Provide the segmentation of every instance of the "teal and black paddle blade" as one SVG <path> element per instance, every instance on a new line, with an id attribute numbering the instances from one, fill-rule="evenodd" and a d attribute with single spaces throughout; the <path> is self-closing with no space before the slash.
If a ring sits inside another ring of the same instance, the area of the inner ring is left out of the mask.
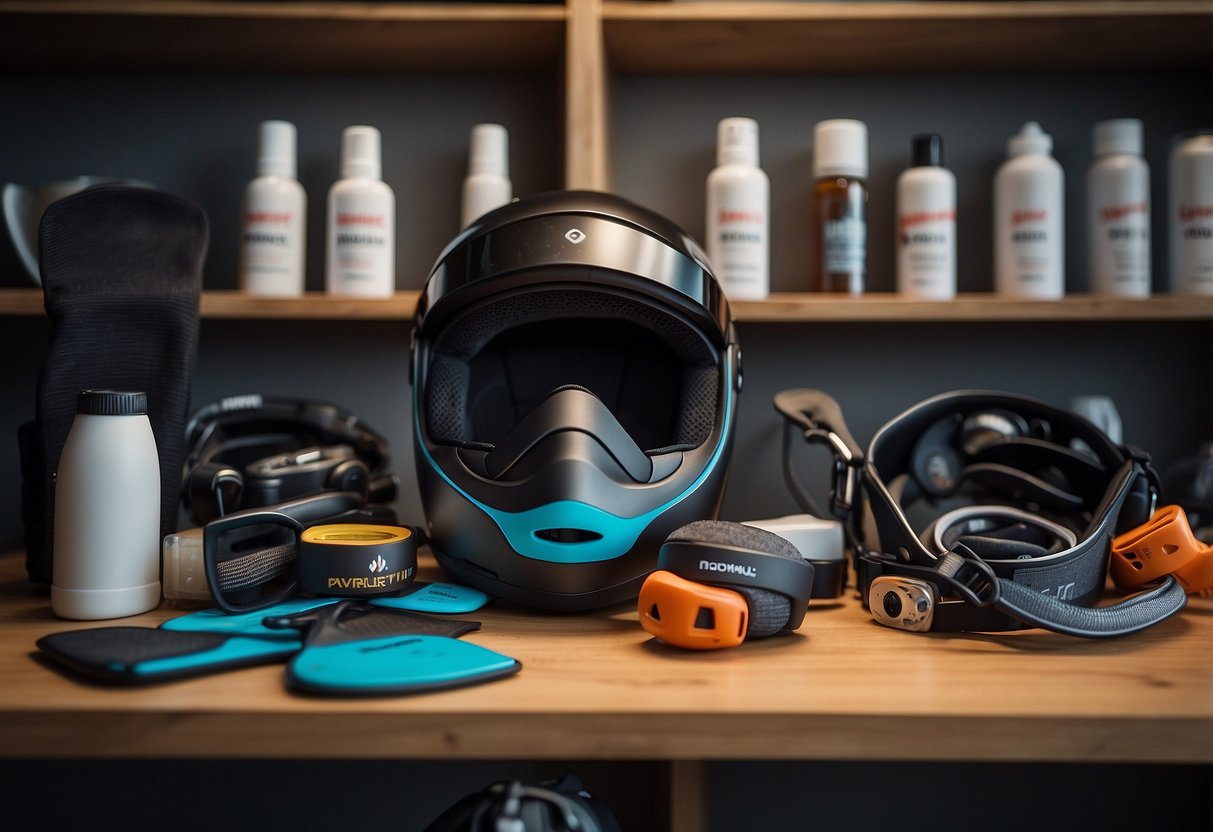
<path id="1" fill-rule="evenodd" d="M 281 660 L 297 652 L 303 646 L 300 637 L 267 639 L 209 633 L 177 632 L 141 627 L 104 627 L 55 633 L 38 640 L 37 646 L 49 660 L 75 673 L 100 682 L 129 685 L 144 684 L 187 678 Z"/>
<path id="2" fill-rule="evenodd" d="M 290 630 L 270 629 L 261 623 L 268 618 L 281 618 L 337 603 L 342 599 L 329 597 L 313 598 L 293 598 L 271 607 L 244 613 L 230 614 L 218 609 L 201 610 L 170 619 L 161 624 L 162 629 L 183 632 L 208 632 L 295 640 L 298 636 Z M 442 614 L 467 614 L 480 608 L 490 601 L 489 596 L 478 590 L 456 584 L 442 583 L 415 583 L 405 595 L 381 597 L 366 600 L 371 605 L 387 609 Z"/>
<path id="3" fill-rule="evenodd" d="M 415 582 L 405 594 L 399 596 L 377 597 L 369 601 L 372 605 L 392 609 L 429 613 L 446 614 L 467 614 L 481 608 L 491 600 L 487 594 L 479 590 L 460 585 L 440 582 L 433 583 Z"/>
<path id="4" fill-rule="evenodd" d="M 288 616 L 325 606 L 336 604 L 341 599 L 329 598 L 294 598 L 268 608 L 245 613 L 229 614 L 214 608 L 194 612 L 164 621 L 160 629 L 172 631 L 254 636 L 274 639 L 299 641 L 299 635 L 297 631 L 267 628 L 262 623 L 265 619 Z"/>
<path id="5" fill-rule="evenodd" d="M 269 626 L 290 626 L 306 629 L 304 649 L 287 665 L 287 682 L 293 689 L 320 694 L 355 696 L 400 694 L 448 689 L 494 680 L 517 672 L 522 666 L 517 660 L 480 646 L 458 640 L 458 636 L 479 629 L 479 622 L 445 618 L 441 619 L 345 601 L 338 605 L 313 609 L 292 617 L 268 621 Z"/>

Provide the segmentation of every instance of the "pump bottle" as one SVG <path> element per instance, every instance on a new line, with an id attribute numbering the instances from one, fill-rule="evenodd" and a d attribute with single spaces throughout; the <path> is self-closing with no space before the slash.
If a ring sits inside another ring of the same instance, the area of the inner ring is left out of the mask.
<path id="1" fill-rule="evenodd" d="M 485 213 L 509 203 L 512 197 L 512 185 L 508 175 L 508 134 L 506 128 L 497 124 L 477 124 L 471 132 L 468 175 L 463 182 L 461 227 L 466 227 Z"/>
<path id="2" fill-rule="evenodd" d="M 868 178 L 867 128 L 864 122 L 848 119 L 834 119 L 817 123 L 814 133 L 814 170 L 815 182 L 812 193 L 811 282 L 813 290 L 826 292 L 845 292 L 855 295 L 863 293 L 866 279 Z"/>
<path id="3" fill-rule="evenodd" d="M 769 266 L 769 178 L 759 166 L 758 123 L 750 118 L 726 118 L 718 124 L 717 165 L 708 176 L 706 188 L 706 232 L 708 258 L 728 298 L 736 300 L 761 300 L 767 297 L 770 289 Z"/>
<path id="4" fill-rule="evenodd" d="M 341 179 L 332 186 L 328 195 L 327 226 L 328 231 L 326 286 L 328 294 L 367 297 L 390 297 L 394 291 L 395 198 L 391 189 L 381 180 L 380 133 L 376 128 L 368 126 L 350 126 L 342 132 Z"/>
<path id="5" fill-rule="evenodd" d="M 996 173 L 994 187 L 995 290 L 1001 294 L 1032 299 L 1061 299 L 1064 295 L 1063 187 L 1064 177 L 1060 164 L 1051 157 L 1052 141 L 1037 122 L 1028 122 L 1008 142 L 1008 158 Z"/>
<path id="6" fill-rule="evenodd" d="M 1150 260 L 1150 213 L 1149 166 L 1142 157 L 1143 127 L 1139 119 L 1116 119 L 1096 123 L 1093 134 L 1095 161 L 1087 173 L 1088 261 L 1090 292 L 1098 294 L 1142 298 L 1149 296 L 1151 285 Z"/>
<path id="7" fill-rule="evenodd" d="M 240 255 L 240 285 L 249 294 L 280 296 L 293 296 L 303 294 L 305 282 L 306 193 L 296 178 L 296 129 L 293 123 L 277 120 L 261 122 L 256 177 L 247 186 L 244 194 L 243 221 Z"/>
<path id="8" fill-rule="evenodd" d="M 956 181 L 954 174 L 943 166 L 943 141 L 938 134 L 915 135 L 912 142 L 913 166 L 902 173 L 897 181 L 897 226 L 896 230 L 897 284 L 899 292 L 908 297 L 923 300 L 950 300 L 956 296 Z"/>

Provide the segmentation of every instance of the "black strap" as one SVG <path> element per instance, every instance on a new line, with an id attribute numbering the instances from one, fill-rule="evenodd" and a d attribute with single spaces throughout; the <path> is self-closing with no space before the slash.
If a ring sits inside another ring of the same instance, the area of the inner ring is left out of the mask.
<path id="1" fill-rule="evenodd" d="M 1109 638 L 1137 632 L 1174 615 L 1186 606 L 1187 594 L 1172 576 L 1167 576 L 1158 587 L 1132 596 L 1114 605 L 1105 607 L 1085 607 L 1065 602 L 1002 578 L 997 578 L 999 591 L 994 607 L 1027 624 L 1074 636 L 1089 638 Z"/>
<path id="2" fill-rule="evenodd" d="M 1065 601 L 1002 577 L 994 576 L 990 566 L 961 545 L 958 551 L 946 553 L 932 570 L 949 592 L 979 607 L 993 608 L 1029 626 L 1041 627 L 1063 634 L 1087 638 L 1109 638 L 1137 632 L 1174 615 L 1187 605 L 1186 591 L 1169 575 L 1158 587 L 1135 595 L 1108 607 L 1087 607 Z"/>

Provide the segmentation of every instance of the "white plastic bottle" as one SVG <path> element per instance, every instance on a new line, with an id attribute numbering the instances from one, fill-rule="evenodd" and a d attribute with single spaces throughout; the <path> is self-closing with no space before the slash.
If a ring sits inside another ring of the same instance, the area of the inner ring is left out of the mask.
<path id="1" fill-rule="evenodd" d="M 1090 291 L 1096 294 L 1141 298 L 1149 297 L 1151 286 L 1150 250 L 1150 205 L 1149 166 L 1142 157 L 1143 125 L 1139 119 L 1123 118 L 1096 123 L 1093 134 L 1095 161 L 1087 173 L 1088 259 Z"/>
<path id="2" fill-rule="evenodd" d="M 296 178 L 296 128 L 291 122 L 272 120 L 261 122 L 256 177 L 247 186 L 244 195 L 240 266 L 240 285 L 246 292 L 259 295 L 292 296 L 303 294 L 305 281 L 305 260 L 306 196 L 303 188 Z"/>
<path id="3" fill-rule="evenodd" d="M 161 496 L 158 451 L 147 413 L 147 401 L 144 392 L 84 391 L 79 395 L 76 415 L 61 454 L 56 479 L 54 524 L 52 610 L 61 617 L 85 620 L 114 618 L 138 614 L 156 607 L 160 599 L 159 565 Z"/>
<path id="4" fill-rule="evenodd" d="M 329 294 L 366 297 L 390 297 L 395 289 L 395 193 L 381 180 L 380 133 L 376 128 L 368 126 L 350 126 L 343 131 L 341 150 L 341 179 L 332 186 L 328 194 L 326 287 Z"/>
<path id="5" fill-rule="evenodd" d="M 717 165 L 708 176 L 706 190 L 706 239 L 709 261 L 727 297 L 734 300 L 761 300 L 768 297 L 770 289 L 769 260 L 769 179 L 759 167 L 758 123 L 750 118 L 726 118 L 718 124 Z"/>
<path id="6" fill-rule="evenodd" d="M 509 178 L 508 153 L 508 132 L 504 126 L 497 124 L 477 124 L 471 131 L 468 174 L 463 183 L 461 227 L 466 227 L 482 215 L 496 208 L 509 203 L 512 198 L 512 184 Z"/>
<path id="7" fill-rule="evenodd" d="M 1213 295 L 1213 129 L 1205 128 L 1186 132 L 1175 137 L 1169 163 L 1169 206 L 1171 285 L 1173 292 Z"/>
<path id="8" fill-rule="evenodd" d="M 995 289 L 997 293 L 1032 299 L 1061 299 L 1065 293 L 1064 258 L 1063 172 L 1059 163 L 1051 157 L 1052 140 L 1036 122 L 1028 122 L 1008 142 L 1008 160 L 1001 165 L 995 177 L 994 188 Z"/>
<path id="9" fill-rule="evenodd" d="M 897 226 L 896 230 L 897 282 L 899 292 L 908 297 L 924 300 L 951 300 L 956 295 L 956 176 L 943 165 L 943 142 L 938 133 L 914 136 L 912 143 L 913 166 L 902 173 L 897 182 Z"/>

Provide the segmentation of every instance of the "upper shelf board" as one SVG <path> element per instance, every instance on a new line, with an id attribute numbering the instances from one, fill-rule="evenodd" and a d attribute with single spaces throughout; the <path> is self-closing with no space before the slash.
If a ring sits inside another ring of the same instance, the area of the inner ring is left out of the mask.
<path id="1" fill-rule="evenodd" d="M 1064 70 L 1189 67 L 1207 69 L 1213 64 L 1213 3 L 1208 0 L 1012 0 L 1008 2 L 685 2 L 605 2 L 603 27 L 610 69 L 626 73 L 821 72 L 990 70 L 1021 72 Z"/>
<path id="2" fill-rule="evenodd" d="M 0 2 L 0 68 L 45 71 L 102 70 L 107 71 L 306 72 L 310 73 L 476 71 L 491 69 L 556 70 L 560 65 L 564 41 L 565 8 L 561 5 L 471 4 L 199 2 L 195 0 L 67 2 Z"/>

